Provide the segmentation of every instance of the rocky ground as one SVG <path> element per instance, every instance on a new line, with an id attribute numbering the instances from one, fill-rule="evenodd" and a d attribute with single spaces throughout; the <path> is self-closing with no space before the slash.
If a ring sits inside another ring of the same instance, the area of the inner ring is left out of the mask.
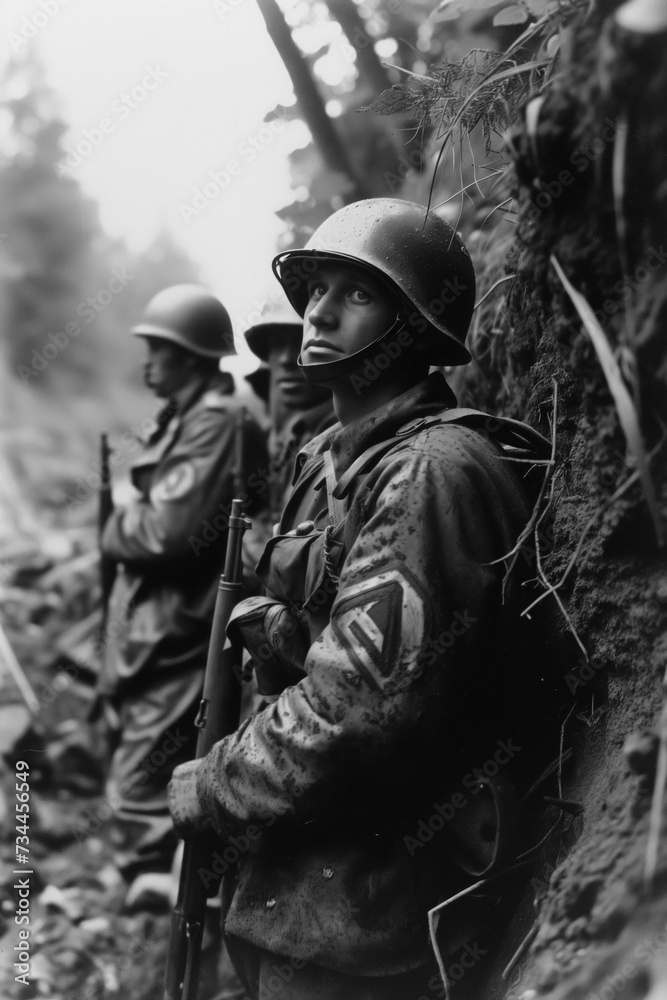
<path id="1" fill-rule="evenodd" d="M 6 561 L 7 572 L 0 595 L 2 618 L 8 638 L 29 679 L 41 707 L 32 722 L 13 684 L 5 675 L 0 700 L 0 730 L 3 753 L 0 786 L 0 995 L 7 1000 L 42 997 L 52 1000 L 161 1000 L 169 916 L 164 898 L 152 897 L 133 913 L 123 908 L 126 888 L 112 864 L 108 832 L 109 806 L 102 794 L 103 731 L 85 721 L 91 703 L 93 671 L 80 664 L 77 669 L 57 648 L 67 627 L 88 617 L 98 600 L 93 534 L 77 533 L 64 559 L 31 547 Z M 18 834 L 27 851 L 16 854 L 16 774 L 30 785 L 27 830 Z M 27 941 L 31 973 L 22 984 L 20 958 Z M 29 859 L 29 864 L 16 862 L 17 857 Z M 29 930 L 29 936 L 20 938 L 20 930 Z"/>

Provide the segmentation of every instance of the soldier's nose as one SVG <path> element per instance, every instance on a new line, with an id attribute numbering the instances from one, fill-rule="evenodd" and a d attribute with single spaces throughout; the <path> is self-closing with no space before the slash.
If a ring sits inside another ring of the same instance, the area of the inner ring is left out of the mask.
<path id="1" fill-rule="evenodd" d="M 325 327 L 329 328 L 335 324 L 335 313 L 324 296 L 310 311 L 307 315 L 308 322 L 316 328 Z"/>

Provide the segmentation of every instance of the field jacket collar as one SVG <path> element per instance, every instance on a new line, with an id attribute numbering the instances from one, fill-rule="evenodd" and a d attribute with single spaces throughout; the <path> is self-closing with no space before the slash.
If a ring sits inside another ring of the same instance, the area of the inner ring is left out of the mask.
<path id="1" fill-rule="evenodd" d="M 295 478 L 309 459 L 330 450 L 336 475 L 340 476 L 354 461 L 370 447 L 393 436 L 399 428 L 412 420 L 432 415 L 456 405 L 456 397 L 440 372 L 434 372 L 425 379 L 393 400 L 379 407 L 371 414 L 343 427 L 338 423 L 315 438 L 298 454 Z"/>

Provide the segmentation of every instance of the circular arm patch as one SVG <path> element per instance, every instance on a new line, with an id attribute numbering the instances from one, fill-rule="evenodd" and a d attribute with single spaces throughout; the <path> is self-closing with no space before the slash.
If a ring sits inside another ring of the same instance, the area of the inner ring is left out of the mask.
<path id="1" fill-rule="evenodd" d="M 179 499 L 186 495 L 194 486 L 196 479 L 195 468 L 191 462 L 185 461 L 174 467 L 151 488 L 150 497 L 153 502 L 161 502 Z"/>

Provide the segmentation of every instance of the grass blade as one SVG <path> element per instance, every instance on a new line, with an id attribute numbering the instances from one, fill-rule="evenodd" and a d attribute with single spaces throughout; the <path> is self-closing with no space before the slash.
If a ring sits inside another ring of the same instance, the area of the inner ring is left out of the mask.
<path id="1" fill-rule="evenodd" d="M 628 456 L 638 471 L 643 492 L 652 519 L 657 540 L 660 547 L 664 546 L 664 533 L 637 412 L 632 398 L 622 376 L 620 368 L 607 338 L 590 305 L 584 296 L 575 289 L 566 276 L 555 255 L 551 255 L 551 261 L 561 282 L 577 311 L 595 349 L 616 408 L 620 424 L 626 439 Z"/>

